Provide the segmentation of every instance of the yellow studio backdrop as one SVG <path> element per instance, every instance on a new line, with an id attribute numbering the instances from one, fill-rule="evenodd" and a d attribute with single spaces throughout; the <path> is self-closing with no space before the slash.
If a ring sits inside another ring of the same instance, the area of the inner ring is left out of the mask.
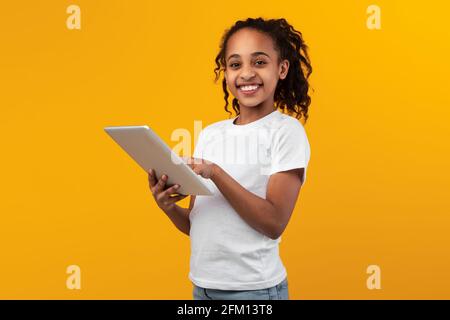
<path id="1" fill-rule="evenodd" d="M 450 298 L 450 219 L 449 186 L 450 178 L 449 121 L 450 27 L 448 21 L 449 3 L 445 1 L 277 1 L 244 2 L 240 1 L 75 1 L 3 1 L 0 16 L 0 104 L 1 108 L 0 299 L 192 299 L 192 283 L 188 280 L 189 260 L 189 238 L 177 230 L 155 203 L 148 188 L 147 175 L 103 131 L 103 126 L 148 124 L 172 147 L 180 142 L 171 140 L 171 132 L 182 127 L 194 133 L 194 121 L 202 121 L 203 127 L 216 121 L 227 119 L 221 86 L 213 82 L 214 60 L 223 31 L 237 20 L 249 17 L 284 18 L 302 33 L 309 47 L 313 66 L 310 117 L 305 127 L 311 144 L 311 157 L 307 182 L 302 189 L 293 215 L 280 244 L 281 255 L 288 272 L 290 298 L 295 299 L 336 299 Z M 69 289 L 67 268 L 72 265 L 80 267 L 81 289 Z M 368 266 L 379 266 L 382 288 L 368 289 Z M 372 4 L 380 9 L 381 29 L 368 28 L 368 8 Z M 68 28 L 68 8 L 71 4 L 80 8 L 80 29 Z M 179 204 L 188 206 L 188 197 Z"/>

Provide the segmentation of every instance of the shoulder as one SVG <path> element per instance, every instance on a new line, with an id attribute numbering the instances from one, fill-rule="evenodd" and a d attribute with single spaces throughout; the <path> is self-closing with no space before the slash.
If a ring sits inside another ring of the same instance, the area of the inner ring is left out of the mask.
<path id="1" fill-rule="evenodd" d="M 275 137 L 281 138 L 289 136 L 300 138 L 306 138 L 306 133 L 305 129 L 303 125 L 299 120 L 292 116 L 279 112 L 278 116 L 273 119 L 269 124 L 270 128 L 274 134 Z"/>

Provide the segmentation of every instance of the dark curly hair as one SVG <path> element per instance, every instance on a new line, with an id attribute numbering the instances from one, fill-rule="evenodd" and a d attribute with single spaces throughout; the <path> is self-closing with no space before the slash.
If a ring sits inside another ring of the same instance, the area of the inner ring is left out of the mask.
<path id="1" fill-rule="evenodd" d="M 220 47 L 220 51 L 215 59 L 216 67 L 214 70 L 215 76 L 215 83 L 220 77 L 220 73 L 225 71 L 226 67 L 226 63 L 225 59 L 227 44 L 230 37 L 239 30 L 245 28 L 250 28 L 264 33 L 271 37 L 278 53 L 278 63 L 285 59 L 289 61 L 290 66 L 286 78 L 278 81 L 274 96 L 276 107 L 281 109 L 291 115 L 295 112 L 295 117 L 299 120 L 303 115 L 305 123 L 308 118 L 308 109 L 311 102 L 311 98 L 308 94 L 309 87 L 308 78 L 312 72 L 312 68 L 307 50 L 308 48 L 303 39 L 301 32 L 295 30 L 284 18 L 265 20 L 261 18 L 249 18 L 244 21 L 240 20 L 235 23 L 231 28 L 226 30 L 221 40 Z M 222 87 L 224 92 L 225 106 L 225 111 L 233 115 L 228 109 L 228 94 L 226 80 L 223 78 Z M 238 100 L 235 97 L 232 102 L 233 108 L 237 115 L 241 114 Z"/>

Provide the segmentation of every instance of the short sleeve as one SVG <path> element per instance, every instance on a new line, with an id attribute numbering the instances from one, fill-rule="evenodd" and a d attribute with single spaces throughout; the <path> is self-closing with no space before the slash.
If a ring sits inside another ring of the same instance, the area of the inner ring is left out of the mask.
<path id="1" fill-rule="evenodd" d="M 303 125 L 297 121 L 290 122 L 282 125 L 279 129 L 274 132 L 272 150 L 271 167 L 270 165 L 269 175 L 271 175 L 278 172 L 285 171 L 297 168 L 304 168 L 303 183 L 306 181 L 306 173 L 310 155 L 310 148 L 308 139 Z"/>

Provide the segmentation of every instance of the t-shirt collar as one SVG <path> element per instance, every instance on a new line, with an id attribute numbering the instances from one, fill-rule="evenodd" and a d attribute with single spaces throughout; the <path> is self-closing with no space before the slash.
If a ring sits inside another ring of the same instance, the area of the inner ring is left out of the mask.
<path id="1" fill-rule="evenodd" d="M 249 123 L 240 125 L 234 124 L 234 122 L 238 117 L 237 115 L 234 119 L 230 119 L 230 123 L 231 127 L 236 128 L 243 128 L 248 129 L 246 128 L 254 127 L 260 125 L 266 121 L 267 121 L 279 113 L 279 111 L 280 110 L 276 109 L 275 110 L 261 118 L 260 118 Z"/>

